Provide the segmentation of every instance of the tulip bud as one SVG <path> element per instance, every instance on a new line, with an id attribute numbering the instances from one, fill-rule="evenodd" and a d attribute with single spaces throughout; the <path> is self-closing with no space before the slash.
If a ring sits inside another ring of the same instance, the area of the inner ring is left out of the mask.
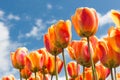
<path id="1" fill-rule="evenodd" d="M 80 65 L 78 63 L 78 66 L 76 62 L 69 62 L 67 66 L 67 70 L 70 77 L 75 79 L 78 75 L 80 71 Z"/>
<path id="2" fill-rule="evenodd" d="M 12 61 L 13 67 L 18 68 L 16 69 L 20 69 L 24 68 L 25 64 L 25 58 L 28 52 L 28 50 L 24 47 L 20 48 L 19 47 L 16 51 L 11 53 L 10 56 Z"/>
<path id="3" fill-rule="evenodd" d="M 91 36 L 95 34 L 98 28 L 98 18 L 96 12 L 93 8 L 89 8 L 85 7 L 86 8 L 77 8 L 75 14 L 71 17 L 72 21 L 73 24 L 76 31 L 79 36 L 83 37 L 87 37 Z"/>

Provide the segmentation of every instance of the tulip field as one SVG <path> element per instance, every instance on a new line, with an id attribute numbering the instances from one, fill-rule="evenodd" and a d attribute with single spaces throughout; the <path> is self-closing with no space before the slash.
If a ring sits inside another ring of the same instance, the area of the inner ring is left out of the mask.
<path id="1" fill-rule="evenodd" d="M 111 26 L 107 31 L 108 32 L 106 37 L 102 37 L 102 39 L 100 39 L 96 36 L 95 35 L 98 30 L 99 25 L 98 27 L 99 22 L 97 13 L 95 9 L 94 8 L 84 7 L 79 7 L 81 8 L 76 8 L 76 10 L 72 16 L 71 14 L 70 20 L 59 20 L 54 24 L 50 25 L 50 26 L 45 34 L 44 33 L 43 40 L 44 44 L 43 48 L 38 49 L 30 52 L 28 51 L 27 47 L 18 47 L 14 52 L 10 52 L 10 57 L 13 68 L 17 69 L 18 70 L 19 78 L 21 80 L 53 80 L 53 75 L 55 78 L 55 80 L 59 80 L 59 74 L 63 68 L 65 75 L 65 80 L 107 80 L 108 76 L 111 77 L 108 79 L 113 80 L 120 80 L 120 74 L 116 72 L 116 68 L 119 67 L 120 63 L 120 12 L 116 10 L 111 10 L 110 15 L 115 25 Z M 3 75 L 2 80 L 16 80 L 15 76 L 13 74 L 6 76 Z M 79 40 L 72 40 L 72 26 L 73 28 L 76 33 L 80 38 Z M 72 60 L 67 63 L 66 62 L 65 54 L 65 50 L 67 50 L 67 53 Z M 81 73 L 80 68 L 83 67 L 83 69 Z M 59 57 L 60 53 L 62 56 L 62 58 Z"/>

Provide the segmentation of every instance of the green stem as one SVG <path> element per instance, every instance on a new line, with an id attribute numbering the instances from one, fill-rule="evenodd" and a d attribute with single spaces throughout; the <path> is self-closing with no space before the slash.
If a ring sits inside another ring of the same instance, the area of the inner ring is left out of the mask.
<path id="1" fill-rule="evenodd" d="M 20 75 L 20 80 L 22 80 L 21 71 L 21 69 L 19 69 Z"/>
<path id="2" fill-rule="evenodd" d="M 89 37 L 87 37 L 88 47 L 88 51 L 90 55 L 90 59 L 92 66 L 92 70 L 93 80 L 97 80 L 97 74 L 95 68 L 94 61 L 93 63 L 92 55 L 90 50 L 90 46 Z"/>
<path id="3" fill-rule="evenodd" d="M 111 67 L 110 72 L 111 70 L 111 80 L 114 80 L 113 76 L 113 72 Z"/>
<path id="4" fill-rule="evenodd" d="M 85 66 L 83 66 L 83 80 L 85 80 Z"/>
<path id="5" fill-rule="evenodd" d="M 45 73 L 43 73 L 43 80 L 46 80 Z"/>
<path id="6" fill-rule="evenodd" d="M 35 71 L 34 75 L 35 73 L 35 80 L 37 80 L 36 73 Z"/>
<path id="7" fill-rule="evenodd" d="M 53 79 L 53 75 L 51 75 L 51 80 Z"/>
<path id="8" fill-rule="evenodd" d="M 56 76 L 56 80 L 58 80 L 58 74 L 57 63 L 56 65 L 57 61 L 57 55 L 55 53 L 55 68 Z"/>
<path id="9" fill-rule="evenodd" d="M 67 70 L 66 69 L 66 63 L 64 53 L 64 49 L 62 49 L 62 55 L 64 63 L 64 68 L 66 79 L 67 80 L 68 80 Z"/>
<path id="10" fill-rule="evenodd" d="M 114 68 L 114 70 L 115 80 L 117 80 L 116 75 L 116 68 Z"/>

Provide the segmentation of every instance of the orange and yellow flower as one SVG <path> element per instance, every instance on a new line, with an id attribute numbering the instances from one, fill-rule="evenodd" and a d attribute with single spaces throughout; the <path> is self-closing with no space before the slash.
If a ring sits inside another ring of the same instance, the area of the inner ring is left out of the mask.
<path id="1" fill-rule="evenodd" d="M 120 28 L 120 12 L 119 12 L 115 10 L 111 10 L 111 17 L 113 21 L 113 22 L 117 25 L 115 26 Z"/>
<path id="2" fill-rule="evenodd" d="M 20 73 L 22 77 L 22 78 L 27 79 L 31 76 L 32 72 L 30 70 L 26 65 L 21 71 Z"/>
<path id="3" fill-rule="evenodd" d="M 18 48 L 14 53 L 13 51 L 10 55 L 12 62 L 13 67 L 19 69 L 20 69 L 24 68 L 25 64 L 25 59 L 28 52 L 27 48 L 23 47 L 20 47 L 22 48 Z"/>
<path id="4" fill-rule="evenodd" d="M 74 59 L 80 64 L 84 66 L 89 67 L 91 66 L 90 55 L 88 51 L 88 47 L 86 38 L 83 38 L 79 41 L 73 41 L 69 44 L 68 49 L 69 55 Z M 91 36 L 93 37 L 90 37 L 90 43 L 91 47 L 90 45 L 90 50 L 93 55 L 92 56 L 94 62 L 95 64 L 98 60 L 98 58 L 95 52 L 95 49 L 97 45 L 98 40 L 95 36 Z"/>
<path id="5" fill-rule="evenodd" d="M 48 52 L 52 54 L 53 55 L 57 55 L 62 52 L 62 49 L 55 46 L 55 45 L 51 39 L 55 40 L 53 39 L 55 39 L 54 36 L 52 29 L 53 31 L 53 27 L 52 27 L 50 28 L 49 29 L 49 33 L 48 33 L 44 35 L 44 44 Z M 51 36 L 50 37 L 50 35 L 51 35 Z"/>
<path id="6" fill-rule="evenodd" d="M 98 56 L 102 64 L 107 67 L 111 69 L 111 68 L 115 68 L 115 67 L 119 66 L 120 62 L 119 60 L 120 56 L 120 54 L 114 51 L 110 44 L 109 43 L 109 37 L 108 37 L 103 40 L 98 42 L 98 46 L 96 48 L 96 53 L 98 53 Z"/>
<path id="7" fill-rule="evenodd" d="M 75 14 L 71 17 L 72 21 L 73 24 L 76 31 L 79 36 L 83 37 L 87 37 L 91 36 L 95 34 L 98 28 L 98 18 L 96 12 L 93 8 L 89 8 L 85 7 L 83 8 L 77 8 Z"/>
<path id="8" fill-rule="evenodd" d="M 75 79 L 78 75 L 80 72 L 80 65 L 78 63 L 78 66 L 76 62 L 69 62 L 67 66 L 67 70 L 69 75 L 72 79 Z"/>
<path id="9" fill-rule="evenodd" d="M 118 52 L 119 54 L 120 52 L 120 42 L 119 44 L 120 40 L 120 28 L 118 28 L 110 27 L 109 31 L 108 32 L 109 41 L 110 45 L 114 51 Z"/>
<path id="10" fill-rule="evenodd" d="M 32 51 L 32 53 L 31 51 L 29 55 L 27 55 L 26 60 L 26 64 L 29 69 L 33 72 L 37 72 L 41 70 L 43 66 L 43 64 L 44 58 L 42 54 L 40 54 L 36 51 Z"/>
<path id="11" fill-rule="evenodd" d="M 48 62 L 47 67 L 48 71 L 51 75 L 55 75 L 56 74 L 55 67 L 55 57 L 53 55 L 49 54 Z M 56 63 L 58 74 L 59 74 L 63 66 L 63 61 L 58 57 L 56 57 Z"/>

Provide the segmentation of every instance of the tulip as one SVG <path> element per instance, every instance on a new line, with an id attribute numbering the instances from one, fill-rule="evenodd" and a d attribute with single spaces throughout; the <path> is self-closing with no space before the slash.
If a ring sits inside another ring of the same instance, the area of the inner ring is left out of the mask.
<path id="1" fill-rule="evenodd" d="M 119 12 L 115 10 L 111 10 L 111 17 L 113 21 L 116 25 L 118 27 L 120 27 L 120 12 Z"/>
<path id="2" fill-rule="evenodd" d="M 104 80 L 108 77 L 110 73 L 110 69 L 105 67 L 100 63 L 101 64 L 97 64 L 96 66 L 96 70 L 98 74 L 98 80 Z"/>
<path id="3" fill-rule="evenodd" d="M 114 51 L 109 42 L 110 42 L 110 38 L 108 37 L 106 38 L 102 41 L 98 42 L 98 46 L 96 47 L 96 51 L 98 54 L 98 58 L 99 56 L 100 61 L 103 65 L 111 70 L 111 79 L 113 80 L 113 75 L 112 68 L 116 68 L 118 65 L 119 67 L 120 61 L 119 62 L 120 54 L 115 51 Z"/>
<path id="4" fill-rule="evenodd" d="M 54 32 L 56 40 L 54 43 L 55 43 L 55 45 L 61 48 L 66 48 L 69 43 L 71 39 L 71 23 L 68 19 L 66 22 L 62 20 L 58 21 L 54 26 Z"/>
<path id="5" fill-rule="evenodd" d="M 49 52 L 53 55 L 57 55 L 62 52 L 62 49 L 55 46 L 53 42 L 52 43 L 51 39 L 56 39 L 52 37 L 53 36 L 54 36 L 52 33 L 52 28 L 53 27 L 49 28 L 49 34 L 45 34 L 44 37 L 44 43 L 47 50 Z M 51 36 L 50 35 L 51 33 Z"/>
<path id="6" fill-rule="evenodd" d="M 2 80 L 15 80 L 14 76 L 12 75 L 8 75 L 10 76 L 4 76 L 3 75 Z"/>
<path id="7" fill-rule="evenodd" d="M 71 17 L 72 21 L 73 24 L 76 31 L 78 35 L 83 37 L 87 37 L 91 36 L 95 34 L 98 28 L 98 18 L 96 12 L 93 8 L 89 8 L 85 7 L 86 8 L 77 8 L 75 14 Z"/>
<path id="8" fill-rule="evenodd" d="M 32 51 L 34 52 L 30 52 L 30 53 L 26 58 L 26 65 L 34 74 L 35 72 L 35 79 L 36 77 L 36 72 L 40 71 L 42 69 L 43 65 L 44 58 L 42 54 L 40 54 L 36 51 Z"/>
<path id="9" fill-rule="evenodd" d="M 14 53 L 13 51 L 10 55 L 12 61 L 13 67 L 18 68 L 16 69 L 20 69 L 24 68 L 25 64 L 25 56 L 27 55 L 28 51 L 25 47 L 20 47 L 22 48 L 18 48 Z"/>
<path id="10" fill-rule="evenodd" d="M 20 48 L 18 48 L 14 53 L 13 51 L 10 55 L 12 61 L 13 67 L 20 70 L 20 73 L 22 68 L 23 69 L 25 65 L 25 62 L 26 56 L 28 52 L 27 48 L 23 47 Z M 20 80 L 22 80 L 21 74 L 20 75 Z"/>
<path id="11" fill-rule="evenodd" d="M 43 48 L 36 50 L 40 53 L 38 54 L 42 54 L 44 58 L 42 70 L 40 71 L 43 75 L 45 79 L 45 74 L 47 74 L 48 73 L 47 66 L 49 54 L 47 50 L 45 49 L 47 48 Z M 44 79 L 43 78 L 43 80 L 44 80 Z"/>
<path id="12" fill-rule="evenodd" d="M 80 64 L 86 67 L 90 67 L 92 65 L 90 60 L 90 56 L 88 50 L 87 40 L 84 38 L 83 38 L 79 41 L 75 41 L 75 40 L 70 43 L 67 49 L 68 49 L 68 52 L 70 56 L 74 59 Z M 92 58 L 95 64 L 98 60 L 98 58 L 95 52 L 95 49 L 97 45 L 98 40 L 95 36 L 91 36 L 93 37 L 90 37 L 90 44 L 91 44 L 90 48 L 92 55 L 93 53 Z"/>
<path id="13" fill-rule="evenodd" d="M 54 61 L 55 57 L 50 54 L 49 55 L 47 67 L 49 74 L 53 75 L 52 76 L 56 74 L 55 68 L 55 64 Z M 58 57 L 56 57 L 56 64 L 57 62 L 56 66 L 57 64 L 57 68 L 58 74 L 59 74 L 63 66 L 63 61 Z"/>
<path id="14" fill-rule="evenodd" d="M 80 68 L 80 66 L 79 64 L 78 66 L 76 62 L 69 62 L 67 66 L 67 70 L 69 75 L 72 79 L 75 79 L 78 75 L 80 71 L 79 72 Z"/>
<path id="15" fill-rule="evenodd" d="M 26 80 L 30 77 L 32 73 L 28 67 L 26 66 L 21 70 L 20 74 L 21 73 L 22 78 L 26 79 Z"/>
<path id="16" fill-rule="evenodd" d="M 120 34 L 120 28 L 117 28 L 111 27 L 108 32 L 109 40 L 109 42 L 113 50 L 119 53 L 120 53 L 120 42 L 119 44 L 120 40 L 120 36 L 119 38 Z"/>

